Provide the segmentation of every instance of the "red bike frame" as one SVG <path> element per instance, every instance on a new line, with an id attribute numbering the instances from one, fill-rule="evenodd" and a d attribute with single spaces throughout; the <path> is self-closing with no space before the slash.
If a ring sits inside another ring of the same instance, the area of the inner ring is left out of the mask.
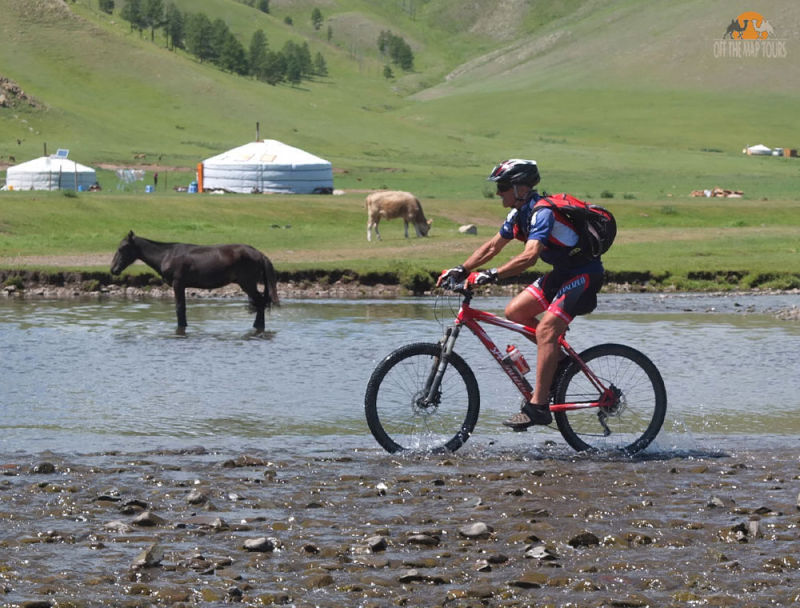
<path id="1" fill-rule="evenodd" d="M 534 389 L 523 374 L 512 364 L 507 364 L 503 362 L 504 355 L 479 323 L 485 323 L 516 332 L 535 342 L 536 331 L 535 327 L 519 324 L 482 310 L 471 308 L 470 303 L 470 297 L 466 296 L 462 301 L 461 306 L 455 320 L 454 334 L 453 339 L 457 336 L 461 326 L 465 326 L 478 338 L 509 377 L 526 400 L 530 400 Z M 611 406 L 615 400 L 614 392 L 603 383 L 582 360 L 577 353 L 567 342 L 562 335 L 559 339 L 559 344 L 573 361 L 578 364 L 584 374 L 598 391 L 599 399 L 595 401 L 551 404 L 549 409 L 553 412 Z"/>

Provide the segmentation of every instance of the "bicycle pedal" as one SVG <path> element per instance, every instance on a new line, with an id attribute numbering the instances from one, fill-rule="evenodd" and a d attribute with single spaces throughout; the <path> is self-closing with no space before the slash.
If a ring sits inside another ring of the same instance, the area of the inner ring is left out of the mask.
<path id="1" fill-rule="evenodd" d="M 511 430 L 516 433 L 526 432 L 528 431 L 528 427 L 515 427 L 517 428 L 512 428 Z"/>

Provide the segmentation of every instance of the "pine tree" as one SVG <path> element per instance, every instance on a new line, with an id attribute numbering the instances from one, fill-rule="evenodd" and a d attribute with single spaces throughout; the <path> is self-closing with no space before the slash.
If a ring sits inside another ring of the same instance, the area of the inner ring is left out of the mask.
<path id="1" fill-rule="evenodd" d="M 286 61 L 282 53 L 268 51 L 264 67 L 264 80 L 269 84 L 273 86 L 281 82 L 285 79 L 286 69 Z"/>
<path id="2" fill-rule="evenodd" d="M 248 74 L 249 70 L 246 51 L 237 38 L 229 31 L 219 51 L 219 55 L 218 64 L 224 69 L 240 75 L 244 75 Z"/>
<path id="3" fill-rule="evenodd" d="M 259 80 L 266 80 L 266 70 L 268 47 L 267 39 L 263 30 L 258 30 L 252 34 L 249 49 L 249 57 L 250 73 Z"/>
<path id="4" fill-rule="evenodd" d="M 185 44 L 184 16 L 174 4 L 170 3 L 166 8 L 165 19 L 165 32 L 167 39 L 168 47 L 172 50 L 176 48 L 184 48 Z"/>
<path id="5" fill-rule="evenodd" d="M 154 35 L 155 29 L 162 27 L 164 20 L 164 7 L 163 0 L 144 0 L 144 4 L 142 8 L 143 25 L 150 28 L 151 34 L 151 41 L 154 41 Z"/>
<path id="6" fill-rule="evenodd" d="M 121 11 L 121 17 L 130 23 L 131 32 L 135 29 L 142 31 L 144 27 L 143 16 L 143 8 L 141 0 L 127 0 Z"/>
<path id="7" fill-rule="evenodd" d="M 328 75 L 328 70 L 326 62 L 321 52 L 317 52 L 315 56 L 314 63 L 314 72 L 317 76 L 321 76 L 323 77 Z"/>
<path id="8" fill-rule="evenodd" d="M 203 13 L 197 13 L 187 17 L 186 22 L 186 44 L 187 50 L 201 61 L 211 60 L 214 56 L 214 51 L 212 43 L 213 26 L 208 16 Z"/>
<path id="9" fill-rule="evenodd" d="M 318 31 L 321 27 L 324 20 L 321 12 L 319 8 L 315 7 L 312 12 L 311 17 L 311 21 L 314 29 Z"/>

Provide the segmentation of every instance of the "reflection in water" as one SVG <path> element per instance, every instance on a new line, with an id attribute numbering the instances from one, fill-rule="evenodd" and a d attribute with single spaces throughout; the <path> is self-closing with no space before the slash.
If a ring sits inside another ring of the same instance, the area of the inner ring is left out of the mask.
<path id="1" fill-rule="evenodd" d="M 250 331 L 250 313 L 239 300 L 201 300 L 192 303 L 187 336 L 175 337 L 172 301 L 0 301 L 0 336 L 3 346 L 0 452 L 52 450 L 81 453 L 112 449 L 129 450 L 202 443 L 225 446 L 278 444 L 291 438 L 329 448 L 345 444 L 375 449 L 363 418 L 363 396 L 367 381 L 378 360 L 400 345 L 416 341 L 436 341 L 442 333 L 433 299 L 342 301 L 287 301 L 268 316 L 267 331 L 259 336 Z M 575 321 L 567 338 L 578 351 L 601 342 L 623 342 L 640 349 L 655 361 L 666 381 L 670 408 L 664 430 L 652 449 L 693 449 L 707 436 L 795 434 L 800 432 L 800 375 L 791 370 L 800 348 L 800 325 L 757 312 L 797 303 L 789 296 L 755 297 L 605 296 L 596 314 Z M 464 332 L 456 348 L 474 370 L 481 386 L 481 418 L 469 446 L 495 442 L 504 446 L 564 440 L 551 429 L 513 436 L 499 424 L 518 404 L 517 394 L 476 339 Z M 475 303 L 500 314 L 506 299 L 491 298 Z M 490 333 L 501 347 L 517 336 L 493 328 Z M 532 345 L 518 344 L 530 361 L 535 356 Z"/>

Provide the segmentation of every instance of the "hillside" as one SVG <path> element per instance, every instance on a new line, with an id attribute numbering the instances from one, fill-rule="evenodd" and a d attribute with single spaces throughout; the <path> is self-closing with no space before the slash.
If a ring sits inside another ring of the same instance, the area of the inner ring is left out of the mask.
<path id="1" fill-rule="evenodd" d="M 795 197 L 800 162 L 790 159 L 751 159 L 740 154 L 746 144 L 800 147 L 800 127 L 795 117 L 800 94 L 800 4 L 765 0 L 758 9 L 769 18 L 786 49 L 787 57 L 715 58 L 713 46 L 733 16 L 752 7 L 744 2 L 690 0 L 645 4 L 632 0 L 473 0 L 399 0 L 377 3 L 364 0 L 271 0 L 269 16 L 234 0 L 174 0 L 179 8 L 222 18 L 245 45 L 256 28 L 265 31 L 271 48 L 280 48 L 286 40 L 306 41 L 328 61 L 329 76 L 296 86 L 267 84 L 220 71 L 181 52 L 167 51 L 162 37 L 133 32 L 117 13 L 110 17 L 99 12 L 96 0 L 0 0 L 0 76 L 13 80 L 30 99 L 0 109 L 0 163 L 26 160 L 58 147 L 70 148 L 72 158 L 92 165 L 158 165 L 191 168 L 206 157 L 254 138 L 256 121 L 262 135 L 307 149 L 334 162 L 338 188 L 365 189 L 384 187 L 412 189 L 427 197 L 482 197 L 483 176 L 495 161 L 511 156 L 537 157 L 552 185 L 595 197 L 603 190 L 649 200 L 687 194 L 691 189 L 718 186 L 742 189 L 752 197 Z M 415 71 L 386 80 L 375 37 L 385 28 L 405 37 L 415 54 Z M 315 31 L 308 16 L 317 5 L 325 17 L 323 29 Z"/>

